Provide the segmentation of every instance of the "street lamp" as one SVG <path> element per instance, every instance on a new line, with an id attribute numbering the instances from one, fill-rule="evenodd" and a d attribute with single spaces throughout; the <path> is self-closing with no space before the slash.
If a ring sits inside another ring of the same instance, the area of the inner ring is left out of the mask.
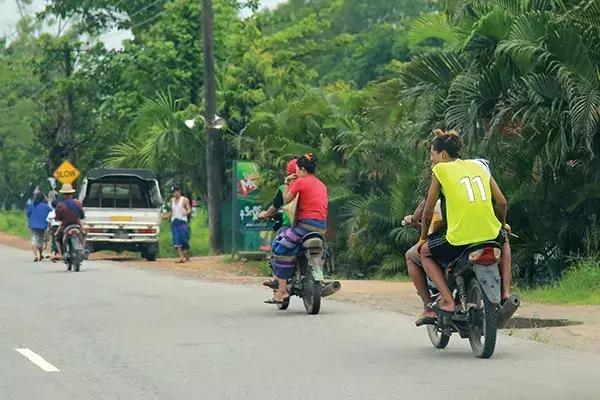
<path id="1" fill-rule="evenodd" d="M 213 122 L 209 124 L 205 127 L 211 129 L 220 130 L 226 126 L 226 120 L 223 118 L 215 114 Z M 193 119 L 191 119 L 185 120 L 184 123 L 189 129 L 193 129 L 196 125 L 196 121 L 201 120 L 204 124 L 206 119 L 202 116 L 200 115 Z"/>

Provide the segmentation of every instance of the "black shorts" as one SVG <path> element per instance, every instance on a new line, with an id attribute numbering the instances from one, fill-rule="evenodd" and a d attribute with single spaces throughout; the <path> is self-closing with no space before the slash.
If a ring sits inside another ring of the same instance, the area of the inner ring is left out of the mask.
<path id="1" fill-rule="evenodd" d="M 472 245 L 471 244 L 455 246 L 449 243 L 446 238 L 446 231 L 430 234 L 428 240 L 428 247 L 434 259 L 440 263 L 446 265 L 452 262 L 462 255 L 465 249 Z M 497 238 L 491 240 L 497 242 L 501 245 L 505 243 L 507 232 L 503 229 L 501 229 Z"/>

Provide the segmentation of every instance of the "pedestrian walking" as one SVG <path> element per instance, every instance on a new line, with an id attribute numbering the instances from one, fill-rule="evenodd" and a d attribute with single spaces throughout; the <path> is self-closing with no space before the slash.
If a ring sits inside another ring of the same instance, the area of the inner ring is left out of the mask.
<path id="1" fill-rule="evenodd" d="M 181 188 L 177 186 L 172 187 L 173 196 L 171 202 L 171 210 L 163 217 L 166 219 L 170 218 L 171 222 L 171 227 L 173 246 L 177 251 L 180 258 L 178 263 L 184 263 L 190 261 L 190 232 L 188 224 L 190 216 L 192 211 L 189 199 L 182 195 Z"/>
<path id="2" fill-rule="evenodd" d="M 28 226 L 30 231 L 32 246 L 34 254 L 34 262 L 40 261 L 43 259 L 42 254 L 45 242 L 44 234 L 47 228 L 47 220 L 48 214 L 52 211 L 51 207 L 47 204 L 44 194 L 38 190 L 34 196 L 32 203 L 27 207 Z"/>

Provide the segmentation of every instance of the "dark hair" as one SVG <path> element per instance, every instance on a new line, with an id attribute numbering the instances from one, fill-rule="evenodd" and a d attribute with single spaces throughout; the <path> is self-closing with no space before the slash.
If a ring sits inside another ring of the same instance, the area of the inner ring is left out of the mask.
<path id="1" fill-rule="evenodd" d="M 181 190 L 180 186 L 176 185 L 174 185 L 173 187 L 172 185 L 172 189 L 171 187 L 173 193 L 178 191 L 181 192 Z"/>
<path id="2" fill-rule="evenodd" d="M 302 155 L 297 161 L 297 167 L 305 169 L 308 173 L 313 174 L 315 173 L 316 169 L 316 162 L 317 162 L 316 158 L 313 153 L 309 153 Z"/>
<path id="3" fill-rule="evenodd" d="M 447 131 L 442 131 L 441 129 L 437 129 L 433 131 L 433 132 L 436 137 L 433 139 L 432 144 L 433 149 L 437 152 L 446 151 L 450 157 L 455 158 L 459 158 L 462 152 L 464 145 L 457 132 L 453 130 Z"/>
<path id="4" fill-rule="evenodd" d="M 44 201 L 45 197 L 43 193 L 41 192 L 36 192 L 34 195 L 34 196 L 33 204 L 36 206 Z"/>

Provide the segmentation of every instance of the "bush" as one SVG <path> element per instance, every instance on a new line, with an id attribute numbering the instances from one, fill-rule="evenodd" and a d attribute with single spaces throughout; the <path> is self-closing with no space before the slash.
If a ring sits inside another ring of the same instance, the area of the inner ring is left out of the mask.
<path id="1" fill-rule="evenodd" d="M 29 232 L 27 224 L 27 219 L 26 215 L 24 211 L 0 211 L 0 231 L 6 233 L 24 238 L 29 238 Z"/>
<path id="2" fill-rule="evenodd" d="M 557 304 L 570 304 L 574 305 L 583 304 L 595 304 L 600 305 L 600 258 L 592 258 L 577 263 L 565 273 L 562 279 L 555 284 L 531 290 L 525 290 L 523 293 L 527 300 L 544 303 Z"/>

